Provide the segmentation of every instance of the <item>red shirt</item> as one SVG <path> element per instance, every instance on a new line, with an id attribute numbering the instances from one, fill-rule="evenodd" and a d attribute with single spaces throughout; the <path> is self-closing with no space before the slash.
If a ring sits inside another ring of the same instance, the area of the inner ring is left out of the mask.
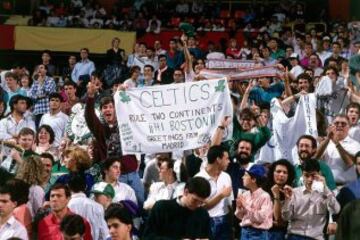
<path id="1" fill-rule="evenodd" d="M 38 227 L 38 240 L 63 240 L 63 238 L 62 234 L 60 230 L 60 223 L 53 213 L 51 213 L 40 221 Z M 86 219 L 83 218 L 85 225 L 85 233 L 83 239 L 86 240 L 92 240 L 91 231 L 91 227 L 89 223 Z M 66 210 L 68 211 L 67 215 L 74 214 L 68 209 Z"/>

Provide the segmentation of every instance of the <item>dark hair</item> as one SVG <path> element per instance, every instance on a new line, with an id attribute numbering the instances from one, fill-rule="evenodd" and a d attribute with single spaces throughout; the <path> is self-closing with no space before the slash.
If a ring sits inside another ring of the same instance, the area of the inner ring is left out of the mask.
<path id="1" fill-rule="evenodd" d="M 141 71 L 141 68 L 139 66 L 135 65 L 131 67 L 129 71 L 130 78 L 132 76 L 135 71 Z"/>
<path id="2" fill-rule="evenodd" d="M 107 221 L 110 219 L 118 219 L 120 222 L 131 225 L 133 224 L 133 219 L 132 215 L 128 209 L 122 204 L 111 204 L 105 212 L 105 220 Z"/>
<path id="3" fill-rule="evenodd" d="M 320 170 L 320 165 L 318 161 L 318 160 L 313 159 L 309 159 L 309 160 L 303 162 L 301 166 L 302 171 L 305 172 L 305 171 L 308 172 L 315 172 L 313 171 L 319 172 Z"/>
<path id="4" fill-rule="evenodd" d="M 336 41 L 332 43 L 332 47 L 334 45 L 338 45 L 341 49 L 341 44 L 338 42 Z"/>
<path id="5" fill-rule="evenodd" d="M 234 144 L 235 148 L 238 149 L 240 143 L 242 142 L 246 142 L 250 144 L 251 146 L 251 150 L 253 150 L 254 144 L 252 140 L 247 138 L 241 138 L 237 140 Z"/>
<path id="6" fill-rule="evenodd" d="M 18 77 L 18 75 L 13 72 L 8 72 L 5 74 L 5 78 L 12 78 L 17 81 L 19 80 Z"/>
<path id="7" fill-rule="evenodd" d="M 211 164 L 215 163 L 217 159 L 217 158 L 221 158 L 223 157 L 226 150 L 223 146 L 219 145 L 214 145 L 216 146 L 211 146 L 208 151 L 207 155 L 208 163 Z"/>
<path id="8" fill-rule="evenodd" d="M 335 72 L 336 76 L 339 76 L 338 71 L 338 69 L 336 67 L 332 66 L 326 66 L 323 71 L 323 76 L 326 76 L 326 72 L 329 70 L 333 70 Z M 331 61 L 331 58 L 328 58 L 328 61 Z M 333 58 L 334 61 L 336 61 L 338 60 Z"/>
<path id="9" fill-rule="evenodd" d="M 73 193 L 85 192 L 86 190 L 86 183 L 85 179 L 83 175 L 79 173 L 75 173 L 77 174 L 72 174 L 68 183 L 68 184 L 70 191 L 75 192 Z"/>
<path id="10" fill-rule="evenodd" d="M 298 82 L 300 79 L 304 79 L 307 80 L 310 84 L 312 81 L 312 79 L 309 74 L 305 73 L 302 73 L 298 75 L 297 80 Z"/>
<path id="11" fill-rule="evenodd" d="M 145 64 L 143 68 L 145 69 L 146 68 L 150 68 L 153 73 L 154 71 L 154 67 L 152 65 L 148 64 L 146 64 L 146 66 Z"/>
<path id="12" fill-rule="evenodd" d="M 101 173 L 103 178 L 105 178 L 105 170 L 108 170 L 115 162 L 119 162 L 121 165 L 121 158 L 117 156 L 110 156 L 112 157 L 108 157 L 102 164 Z"/>
<path id="13" fill-rule="evenodd" d="M 333 121 L 337 118 L 342 118 L 346 119 L 349 124 L 350 122 L 350 120 L 348 116 L 344 114 L 336 114 Z"/>
<path id="14" fill-rule="evenodd" d="M 46 158 L 51 160 L 52 164 L 54 164 L 55 160 L 54 161 L 54 156 L 50 153 L 49 152 L 45 152 L 41 154 L 40 155 L 41 158 Z"/>
<path id="15" fill-rule="evenodd" d="M 26 127 L 22 128 L 19 132 L 18 136 L 20 137 L 21 136 L 32 135 L 35 139 L 35 134 L 34 130 L 33 130 L 29 128 Z"/>
<path id="16" fill-rule="evenodd" d="M 72 82 L 74 81 L 69 80 L 65 81 L 65 82 L 63 86 L 65 87 L 66 86 L 71 86 L 69 85 L 73 86 L 76 90 L 77 88 L 77 87 L 76 83 Z"/>
<path id="17" fill-rule="evenodd" d="M 41 130 L 43 129 L 48 132 L 50 136 L 49 143 L 52 144 L 54 142 L 55 138 L 55 134 L 53 130 L 49 125 L 44 124 L 40 126 L 37 132 L 36 137 L 36 142 L 38 145 L 39 141 L 39 135 Z"/>
<path id="18" fill-rule="evenodd" d="M 61 103 L 62 102 L 63 102 L 64 99 L 63 98 L 61 94 L 57 92 L 52 92 L 54 93 L 50 93 L 48 98 L 49 100 L 49 101 L 54 98 L 59 99 Z"/>
<path id="19" fill-rule="evenodd" d="M 164 54 L 160 54 L 158 57 L 159 62 L 161 58 L 165 58 L 167 61 L 167 56 Z M 171 40 L 170 39 L 170 41 L 171 41 Z"/>
<path id="20" fill-rule="evenodd" d="M 311 141 L 312 148 L 315 149 L 317 148 L 317 142 L 315 138 L 313 136 L 309 135 L 304 135 L 300 136 L 296 143 L 297 146 L 299 146 L 299 144 L 302 139 L 306 139 Z"/>
<path id="21" fill-rule="evenodd" d="M 69 187 L 66 185 L 61 183 L 57 183 L 55 184 L 51 187 L 49 193 L 50 191 L 50 195 L 51 195 L 51 191 L 61 189 L 63 189 L 65 193 L 65 195 L 68 199 L 71 195 L 71 193 Z"/>
<path id="22" fill-rule="evenodd" d="M 254 114 L 251 110 L 250 108 L 245 108 L 240 112 L 239 117 L 240 115 L 240 119 L 246 118 L 250 118 L 252 120 L 256 120 L 256 118 Z"/>
<path id="23" fill-rule="evenodd" d="M 189 179 L 185 186 L 185 189 L 187 189 L 189 193 L 195 194 L 199 197 L 204 198 L 206 198 L 210 196 L 211 190 L 210 184 L 205 178 L 201 177 L 195 177 Z"/>
<path id="24" fill-rule="evenodd" d="M 25 204 L 29 201 L 29 193 L 30 185 L 24 181 L 20 179 L 18 179 L 14 178 L 16 179 L 11 179 L 7 181 L 5 185 L 14 190 L 13 193 L 12 198 L 11 196 L 12 201 L 16 201 L 18 206 Z"/>
<path id="25" fill-rule="evenodd" d="M 64 233 L 69 236 L 73 236 L 77 234 L 81 235 L 80 236 L 84 235 L 85 231 L 85 226 L 84 219 L 79 215 L 75 214 L 72 214 L 65 216 L 62 220 L 60 224 L 60 230 L 63 234 Z"/>
<path id="26" fill-rule="evenodd" d="M 82 48 L 81 47 L 80 52 L 84 50 L 89 54 L 89 49 L 87 48 Z"/>
<path id="27" fill-rule="evenodd" d="M 14 109 L 14 105 L 18 103 L 18 102 L 22 100 L 26 101 L 27 107 L 28 109 L 31 105 L 31 99 L 25 96 L 18 94 L 15 95 L 11 97 L 9 102 L 10 110 L 12 113 Z"/>
<path id="28" fill-rule="evenodd" d="M 47 49 L 43 51 L 42 54 L 47 54 L 51 57 L 52 54 L 50 50 Z"/>
<path id="29" fill-rule="evenodd" d="M 280 159 L 272 163 L 269 168 L 268 173 L 267 180 L 268 178 L 267 184 L 268 182 L 268 188 L 271 189 L 271 188 L 274 184 L 274 174 L 275 170 L 278 165 L 284 166 L 286 167 L 288 172 L 288 176 L 287 180 L 285 184 L 291 186 L 292 186 L 295 178 L 295 171 L 293 166 L 288 160 L 284 159 Z"/>
<path id="30" fill-rule="evenodd" d="M 105 96 L 101 98 L 100 101 L 100 108 L 101 110 L 103 106 L 108 104 L 110 103 L 114 104 L 114 100 L 112 96 Z"/>
<path id="31" fill-rule="evenodd" d="M 355 102 L 352 102 L 348 104 L 346 108 L 346 112 L 347 112 L 351 109 L 349 108 L 356 108 L 360 114 L 360 104 Z"/>
<path id="32" fill-rule="evenodd" d="M 29 85 L 30 89 L 33 83 L 33 78 L 31 78 L 28 74 L 25 74 L 21 75 L 20 81 L 23 77 L 27 77 L 29 81 Z M 21 80 L 19 83 L 21 87 L 23 87 L 22 82 L 21 84 Z"/>

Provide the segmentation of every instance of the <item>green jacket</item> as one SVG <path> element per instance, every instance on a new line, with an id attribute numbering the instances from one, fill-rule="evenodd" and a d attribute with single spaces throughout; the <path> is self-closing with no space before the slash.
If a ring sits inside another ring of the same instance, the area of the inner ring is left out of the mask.
<path id="1" fill-rule="evenodd" d="M 271 138 L 271 132 L 269 128 L 267 126 L 263 127 L 258 127 L 258 132 L 256 133 L 244 132 L 241 127 L 238 121 L 236 116 L 234 116 L 233 121 L 233 130 L 232 143 L 230 147 L 230 154 L 233 156 L 236 152 L 237 148 L 236 143 L 241 139 L 243 139 L 251 141 L 253 145 L 252 150 L 252 155 L 254 155 L 261 147 L 265 145 L 267 141 Z"/>
<path id="2" fill-rule="evenodd" d="M 318 161 L 320 165 L 320 172 L 325 178 L 327 187 L 331 190 L 333 190 L 336 188 L 336 184 L 334 178 L 334 177 L 330 168 L 324 161 L 318 160 Z M 302 170 L 300 165 L 298 163 L 295 167 L 295 187 L 297 187 L 303 185 L 303 184 L 300 180 L 300 179 L 302 175 Z"/>

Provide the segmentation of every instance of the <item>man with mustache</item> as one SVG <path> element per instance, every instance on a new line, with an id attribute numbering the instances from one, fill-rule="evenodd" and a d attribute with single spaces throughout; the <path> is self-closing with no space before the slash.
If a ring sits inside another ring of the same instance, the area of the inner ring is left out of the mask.
<path id="1" fill-rule="evenodd" d="M 301 166 L 304 162 L 309 160 L 313 158 L 317 150 L 317 144 L 316 140 L 313 136 L 309 135 L 302 135 L 299 139 L 298 138 L 297 145 L 299 160 L 299 164 L 295 165 L 295 186 L 303 186 L 302 171 Z M 322 176 L 324 176 L 326 183 L 330 190 L 334 190 L 336 187 L 334 177 L 331 170 L 327 164 L 323 161 L 318 161 L 320 166 L 320 172 Z"/>

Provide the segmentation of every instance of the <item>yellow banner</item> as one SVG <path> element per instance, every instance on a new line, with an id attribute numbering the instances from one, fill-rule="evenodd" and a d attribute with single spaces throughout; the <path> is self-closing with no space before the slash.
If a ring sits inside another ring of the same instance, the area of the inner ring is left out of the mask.
<path id="1" fill-rule="evenodd" d="M 79 52 L 81 48 L 88 47 L 91 53 L 106 53 L 107 49 L 111 48 L 111 42 L 114 37 L 117 37 L 121 40 L 120 47 L 124 49 L 127 53 L 131 53 L 136 39 L 136 32 L 121 32 L 113 30 L 92 29 L 59 28 L 20 26 L 15 27 L 15 50 L 43 50 L 48 49 L 54 51 Z"/>

